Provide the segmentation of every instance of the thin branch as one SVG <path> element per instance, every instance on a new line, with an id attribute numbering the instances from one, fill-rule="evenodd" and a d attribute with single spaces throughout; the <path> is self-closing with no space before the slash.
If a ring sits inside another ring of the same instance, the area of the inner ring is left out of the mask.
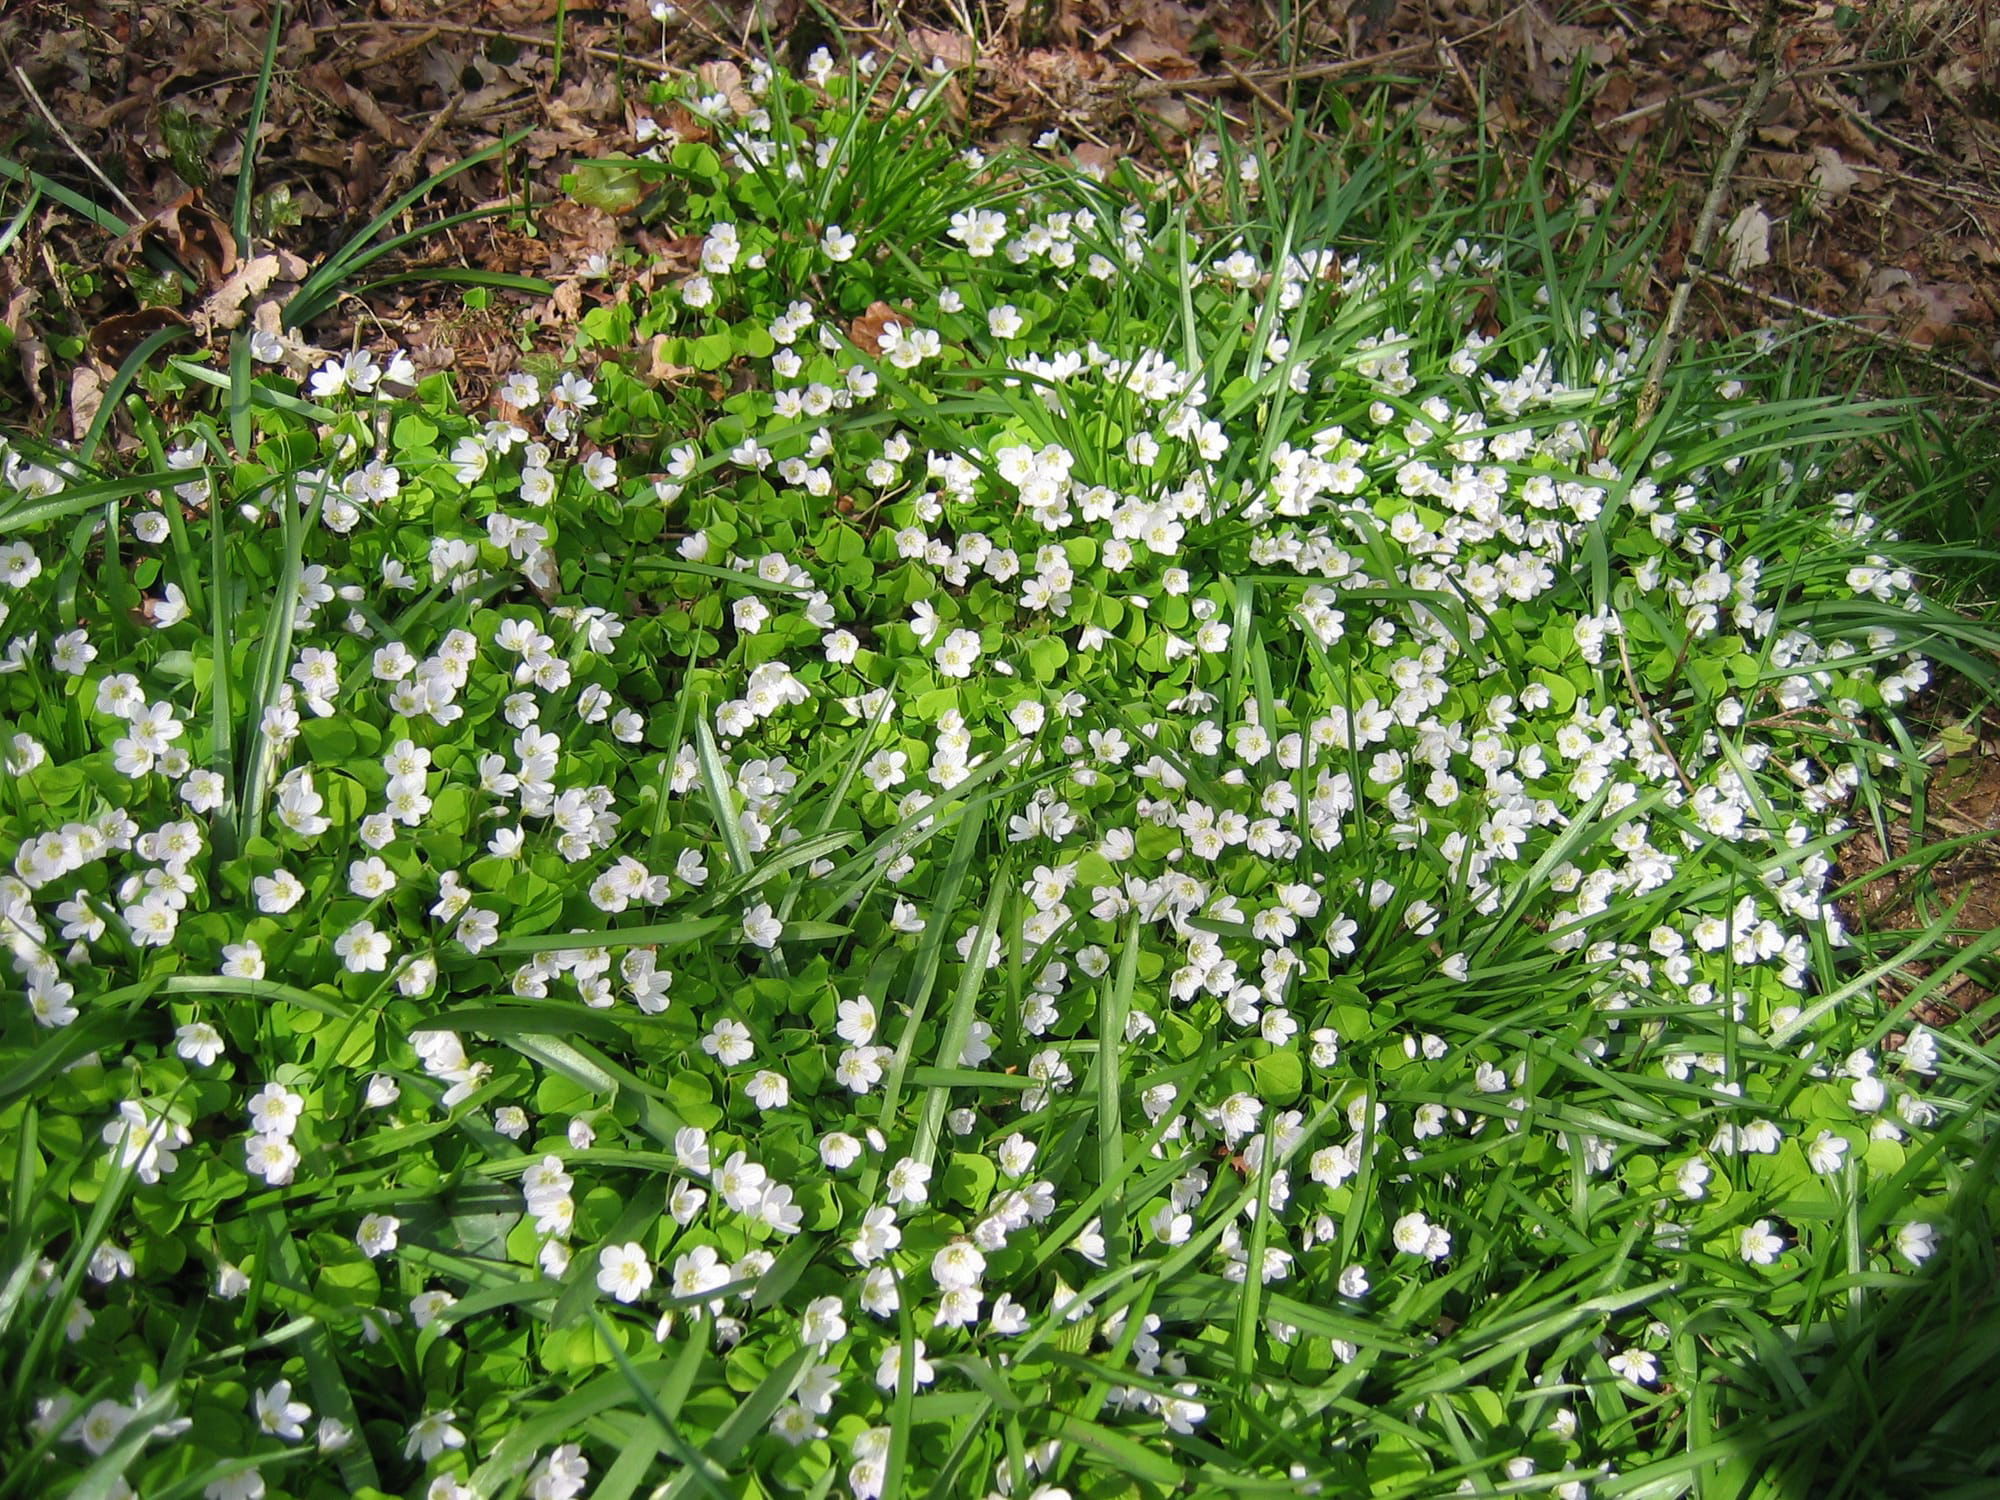
<path id="1" fill-rule="evenodd" d="M 1692 90 L 1676 91 L 1662 98 L 1631 108 L 1595 126 L 1598 131 L 1609 131 L 1692 101 L 1729 94 L 1740 86 L 1740 81 L 1733 80 Z M 1796 70 L 1788 76 L 1793 81 L 1832 77 L 1844 77 L 1855 73 L 1909 68 L 1908 62 L 1900 60 L 1858 59 L 1845 62 L 1815 65 Z"/>
<path id="2" fill-rule="evenodd" d="M 318 29 L 329 32 L 396 30 L 417 30 L 440 34 L 477 37 L 511 42 L 517 45 L 549 50 L 554 47 L 554 37 L 441 20 L 402 20 L 391 17 L 365 20 L 337 22 Z M 609 48 L 569 43 L 565 47 L 566 52 L 646 70 L 665 76 L 683 70 L 636 52 L 620 52 Z M 361 67 L 371 66 L 376 59 L 361 59 Z"/>
<path id="3" fill-rule="evenodd" d="M 111 192 L 132 218 L 135 226 L 146 222 L 151 216 L 142 210 L 116 185 L 78 144 L 46 104 L 24 71 L 10 60 L 9 68 L 22 89 L 46 122 L 75 157 Z"/>
<path id="4" fill-rule="evenodd" d="M 1696 788 L 1669 741 L 1659 728 L 1652 715 L 1649 702 L 1637 681 L 1626 644 L 1622 623 L 1614 622 L 1610 630 L 1618 649 L 1623 676 L 1629 691 L 1658 749 L 1665 754 L 1682 786 L 1692 796 Z"/>
<path id="5" fill-rule="evenodd" d="M 1700 279 L 1735 293 L 1749 297 L 1785 312 L 1822 326 L 1839 329 L 1879 344 L 1910 360 L 1917 362 L 1992 395 L 2000 397 L 2000 384 L 1935 356 L 1904 338 L 1820 310 L 1786 297 L 1757 288 L 1724 273 L 1703 269 L 1697 273 Z"/>
<path id="6" fill-rule="evenodd" d="M 367 218 L 375 218 L 392 199 L 414 180 L 422 161 L 423 154 L 455 119 L 467 95 L 462 90 L 452 96 L 441 110 L 437 111 L 418 138 L 399 155 L 367 211 Z"/>
<path id="7" fill-rule="evenodd" d="M 1738 112 L 1700 214 L 1686 260 L 1684 273 L 1674 292 L 1665 323 L 1653 347 L 1650 368 L 1636 404 L 1635 426 L 1644 428 L 1658 410 L 1663 382 L 1677 342 L 1689 297 L 1705 264 L 1735 165 L 1743 152 L 1753 123 L 1776 84 L 1780 55 L 1776 42 L 1781 0 L 1767 0 L 1749 51 L 1758 68 L 1756 80 Z"/>
<path id="8" fill-rule="evenodd" d="M 1387 62 L 1434 53 L 1436 43 L 1426 40 L 1364 56 L 1332 62 L 1246 70 L 1229 69 L 1226 73 L 1140 83 L 1132 89 L 1130 98 L 1143 99 L 1167 94 L 1209 92 L 1247 86 L 1251 79 L 1268 87 L 1299 81 L 1330 78 L 1366 71 Z M 1459 45 L 1502 28 L 1519 14 L 1524 5 L 1517 4 L 1503 15 L 1460 36 L 1443 39 L 1450 45 Z"/>

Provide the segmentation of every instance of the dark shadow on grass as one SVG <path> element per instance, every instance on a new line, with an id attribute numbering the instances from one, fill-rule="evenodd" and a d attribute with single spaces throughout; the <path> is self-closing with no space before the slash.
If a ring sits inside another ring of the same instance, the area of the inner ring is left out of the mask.
<path id="1" fill-rule="evenodd" d="M 1939 1232 L 1936 1251 L 1917 1269 L 1895 1254 L 1895 1272 L 1872 1277 L 1857 1301 L 1802 1334 L 1793 1330 L 1782 1349 L 1757 1362 L 1743 1388 L 1723 1395 L 1736 1414 L 1759 1413 L 1729 1434 L 1730 1458 L 1704 1472 L 1692 1494 L 1708 1500 L 2000 1500 L 2000 1183 L 1996 1183 L 1997 1139 L 1982 1149 L 1946 1213 L 1924 1215 Z M 1893 1240 L 1893 1224 L 1873 1238 Z"/>

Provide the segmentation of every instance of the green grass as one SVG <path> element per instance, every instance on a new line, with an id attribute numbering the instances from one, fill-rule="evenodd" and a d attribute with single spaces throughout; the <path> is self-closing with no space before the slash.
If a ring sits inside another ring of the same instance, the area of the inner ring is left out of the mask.
<path id="1" fill-rule="evenodd" d="M 575 173 L 571 190 L 705 243 L 702 279 L 615 265 L 564 363 L 523 359 L 517 437 L 443 379 L 307 384 L 252 357 L 144 352 L 112 391 L 143 440 L 136 461 L 10 445 L 0 509 L 12 658 L 0 820 L 18 981 L 0 1020 L 0 1154 L 12 1167 L 0 1285 L 0 1486 L 83 1494 L 779 1495 L 1565 1494 L 1728 1497 L 1973 1493 L 1995 1457 L 1978 1405 L 1992 1343 L 1993 1059 L 1963 1037 L 1919 1035 L 1877 986 L 1906 963 L 1983 964 L 1990 939 L 1946 958 L 1955 912 L 1848 938 L 1832 913 L 1842 835 L 1923 786 L 1921 660 L 1993 683 L 1990 628 L 1915 588 L 1930 553 L 1874 517 L 1951 526 L 1968 456 L 1901 404 L 1840 396 L 1804 341 L 1688 351 L 1652 423 L 1633 422 L 1646 330 L 1620 303 L 1648 252 L 1477 157 L 1442 164 L 1379 110 L 1161 188 L 1035 159 L 969 160 L 944 108 L 855 76 L 752 79 L 761 113 Z M 391 214 L 321 266 L 285 314 L 304 328 L 394 251 Z M 129 1100 L 186 1127 L 173 1164 L 110 1147 L 103 1128 Z M 636 1244 L 653 1280 L 628 1301 L 599 1286 L 600 1254 Z M 312 1416 L 288 1437 L 278 1381 Z"/>

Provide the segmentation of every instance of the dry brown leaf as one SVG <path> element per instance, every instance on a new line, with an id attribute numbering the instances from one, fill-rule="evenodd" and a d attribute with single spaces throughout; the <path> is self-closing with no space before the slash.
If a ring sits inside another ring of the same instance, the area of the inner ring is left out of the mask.
<path id="1" fill-rule="evenodd" d="M 1813 152 L 1816 162 L 1809 179 L 1816 191 L 1808 203 L 1814 212 L 1824 213 L 1828 207 L 1843 200 L 1861 181 L 1859 174 L 1848 165 L 1837 150 L 1828 146 L 1816 146 Z"/>
<path id="2" fill-rule="evenodd" d="M 592 253 L 608 254 L 619 246 L 621 235 L 615 219 L 603 209 L 568 199 L 560 199 L 541 212 L 543 228 L 551 232 L 550 239 L 562 247 L 572 263 L 580 264 Z"/>
<path id="3" fill-rule="evenodd" d="M 543 322 L 573 323 L 580 317 L 582 309 L 582 291 L 581 282 L 572 276 L 557 283 L 553 293 L 545 305 Z"/>
<path id="4" fill-rule="evenodd" d="M 120 270 L 137 260 L 142 242 L 148 235 L 158 236 L 192 270 L 198 272 L 205 286 L 214 286 L 235 269 L 237 258 L 233 233 L 223 221 L 203 205 L 201 189 L 193 189 L 170 202 L 150 218 L 129 230 L 108 248 L 106 260 Z"/>
<path id="5" fill-rule="evenodd" d="M 1751 269 L 1768 264 L 1771 260 L 1769 241 L 1772 222 L 1764 213 L 1759 203 L 1751 203 L 1740 210 L 1723 232 L 1723 244 L 1727 254 L 1726 267 L 1730 275 L 1740 277 Z"/>
<path id="6" fill-rule="evenodd" d="M 1636 85 L 1630 73 L 1622 69 L 1609 73 L 1592 104 L 1593 116 L 1600 120 L 1608 120 L 1625 112 L 1631 104 L 1636 94 Z"/>
<path id="7" fill-rule="evenodd" d="M 1105 179 L 1121 158 L 1119 153 L 1098 144 L 1087 142 L 1075 148 L 1071 155 L 1077 167 L 1101 181 Z"/>
<path id="8" fill-rule="evenodd" d="M 243 321 L 245 305 L 253 298 L 259 296 L 280 280 L 296 282 L 305 278 L 308 269 L 302 260 L 288 251 L 254 256 L 223 281 L 197 308 L 189 321 L 197 337 L 206 339 L 216 329 L 235 329 Z"/>
<path id="9" fill-rule="evenodd" d="M 915 28 L 909 32 L 910 47 L 917 57 L 926 63 L 937 61 L 954 70 L 971 68 L 976 61 L 977 47 L 972 38 L 961 33 L 930 28 Z"/>
<path id="10" fill-rule="evenodd" d="M 87 436 L 102 406 L 104 398 L 104 380 L 92 366 L 83 363 L 72 372 L 69 395 L 71 424 L 74 438 L 80 442 Z"/>
<path id="11" fill-rule="evenodd" d="M 1155 75 L 1168 80 L 1193 76 L 1200 72 L 1200 66 L 1175 42 L 1158 38 L 1150 28 L 1141 27 L 1129 32 L 1116 43 L 1115 52 L 1129 62 Z"/>
<path id="12" fill-rule="evenodd" d="M 614 79 L 608 73 L 578 80 L 547 101 L 546 114 L 550 127 L 567 135 L 595 139 L 606 122 L 620 117 L 622 104 Z"/>
<path id="13" fill-rule="evenodd" d="M 642 229 L 637 236 L 638 246 L 651 258 L 646 269 L 658 275 L 683 276 L 699 268 L 705 235 L 691 234 L 673 237 L 661 237 Z"/>
<path id="14" fill-rule="evenodd" d="M 877 301 L 848 325 L 848 336 L 857 347 L 869 353 L 880 355 L 888 353 L 881 343 L 882 332 L 890 325 L 905 327 L 910 325 L 909 315 L 894 308 L 885 302 Z"/>
<path id="15" fill-rule="evenodd" d="M 305 70 L 305 76 L 328 101 L 351 112 L 379 138 L 399 149 L 406 149 L 414 144 L 417 135 L 401 122 L 391 118 L 371 93 L 344 77 L 329 64 L 321 63 Z"/>
<path id="16" fill-rule="evenodd" d="M 654 119 L 659 128 L 681 143 L 707 143 L 715 138 L 711 124 L 677 104 L 654 112 Z"/>
<path id="17" fill-rule="evenodd" d="M 666 334 L 659 334 L 654 337 L 650 349 L 650 360 L 648 378 L 656 382 L 677 382 L 694 373 L 694 368 L 678 364 L 664 357 L 665 348 L 680 341 Z"/>
<path id="18" fill-rule="evenodd" d="M 703 95 L 723 94 L 728 100 L 731 110 L 740 116 L 752 113 L 757 107 L 755 99 L 744 86 L 741 70 L 731 62 L 712 62 L 701 65 L 696 71 Z"/>
<path id="19" fill-rule="evenodd" d="M 28 315 L 41 294 L 38 288 L 32 285 L 14 285 L 12 266 L 5 262 L 0 262 L 0 284 L 7 292 L 4 310 L 0 310 L 0 323 L 13 338 L 18 339 L 31 336 L 32 331 L 28 321 Z"/>
<path id="20" fill-rule="evenodd" d="M 1959 236 L 1948 241 L 1949 253 L 1953 259 L 1963 261 L 1976 261 L 1983 266 L 1992 267 L 2000 266 L 2000 245 L 1991 239 L 1968 236 Z"/>
<path id="21" fill-rule="evenodd" d="M 1620 40 L 1591 28 L 1557 23 L 1541 5 L 1530 1 L 1521 8 L 1519 32 L 1532 74 L 1542 74 L 1543 63 L 1552 64 L 1564 75 L 1560 81 L 1566 86 L 1567 66 L 1580 55 L 1600 66 L 1611 62 L 1619 50 Z"/>
<path id="22" fill-rule="evenodd" d="M 1896 267 L 1885 267 L 1874 272 L 1869 279 L 1867 286 L 1868 297 L 1875 300 L 1882 300 L 1898 289 L 1914 285 L 1914 278 L 1909 271 Z"/>
<path id="23" fill-rule="evenodd" d="M 152 307 L 113 315 L 102 320 L 90 331 L 89 346 L 93 357 L 108 366 L 115 367 L 121 364 L 144 339 L 162 328 L 187 325 L 187 320 L 178 312 L 168 308 Z"/>
<path id="24" fill-rule="evenodd" d="M 1747 59 L 1741 57 L 1732 49 L 1724 48 L 1713 51 L 1701 59 L 1701 65 L 1719 81 L 1725 83 L 1732 82 L 1746 73 L 1751 65 Z"/>

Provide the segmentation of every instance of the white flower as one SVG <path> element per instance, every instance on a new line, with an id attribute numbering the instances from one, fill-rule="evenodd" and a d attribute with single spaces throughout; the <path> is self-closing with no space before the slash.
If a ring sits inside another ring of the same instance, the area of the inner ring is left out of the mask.
<path id="1" fill-rule="evenodd" d="M 821 1160 L 830 1170 L 841 1171 L 851 1166 L 859 1158 L 862 1148 L 860 1141 L 846 1132 L 835 1131 L 822 1136 L 818 1144 L 818 1150 Z"/>
<path id="2" fill-rule="evenodd" d="M 396 875 L 378 855 L 350 862 L 347 874 L 349 889 L 353 894 L 365 900 L 371 900 L 395 889 L 398 882 Z"/>
<path id="3" fill-rule="evenodd" d="M 906 1156 L 899 1160 L 890 1170 L 886 1177 L 887 1201 L 892 1206 L 904 1203 L 921 1204 L 927 1200 L 928 1192 L 927 1184 L 932 1174 L 931 1167 Z"/>
<path id="4" fill-rule="evenodd" d="M 246 940 L 239 943 L 226 944 L 222 950 L 223 962 L 220 970 L 224 976 L 254 980 L 264 978 L 266 970 L 261 947 L 255 941 Z"/>
<path id="5" fill-rule="evenodd" d="M 459 1449 L 465 1447 L 466 1437 L 454 1424 L 456 1413 L 451 1410 L 424 1413 L 411 1428 L 405 1442 L 404 1453 L 406 1458 L 421 1457 L 426 1464 L 448 1449 Z"/>
<path id="6" fill-rule="evenodd" d="M 305 1101 L 303 1097 L 276 1083 L 270 1083 L 253 1096 L 247 1105 L 252 1129 L 258 1133 L 289 1137 L 302 1119 Z"/>
<path id="7" fill-rule="evenodd" d="M 557 1447 L 549 1456 L 529 1484 L 527 1492 L 531 1500 L 573 1500 L 581 1494 L 589 1476 L 589 1465 L 577 1443 L 566 1443 Z"/>
<path id="8" fill-rule="evenodd" d="M 1739 1248 L 1742 1259 L 1754 1265 L 1772 1265 L 1785 1248 L 1784 1237 L 1776 1232 L 1770 1220 L 1760 1219 L 1740 1231 Z"/>
<path id="9" fill-rule="evenodd" d="M 1002 1141 L 996 1153 L 996 1158 L 1002 1172 L 1013 1178 L 1018 1178 L 1026 1174 L 1032 1166 L 1037 1152 L 1036 1144 L 1017 1131 Z"/>
<path id="10" fill-rule="evenodd" d="M 260 1430 L 289 1442 L 299 1441 L 304 1437 L 303 1424 L 312 1417 L 311 1407 L 302 1402 L 293 1401 L 291 1381 L 282 1379 L 256 1396 L 255 1411 Z"/>
<path id="11" fill-rule="evenodd" d="M 782 933 L 782 925 L 774 915 L 772 907 L 767 903 L 758 903 L 745 913 L 742 922 L 743 937 L 755 946 L 766 949 L 775 947 Z"/>
<path id="12" fill-rule="evenodd" d="M 971 1241 L 955 1240 L 942 1247 L 933 1257 L 931 1267 L 932 1276 L 941 1290 L 947 1290 L 977 1287 L 986 1269 L 986 1258 Z"/>
<path id="13" fill-rule="evenodd" d="M 961 679 L 970 677 L 980 658 L 981 642 L 978 633 L 970 630 L 960 629 L 951 631 L 933 655 L 940 675 Z"/>
<path id="14" fill-rule="evenodd" d="M 246 1144 L 246 1167 L 249 1172 L 264 1179 L 270 1186 L 281 1186 L 291 1182 L 300 1158 L 299 1153 L 286 1136 L 275 1134 L 254 1134 Z"/>
<path id="15" fill-rule="evenodd" d="M 332 944 L 334 953 L 343 959 L 346 969 L 353 973 L 385 971 L 392 943 L 387 933 L 377 931 L 371 922 L 364 919 L 354 923 L 337 936 Z"/>
<path id="16" fill-rule="evenodd" d="M 251 883 L 259 911 L 268 914 L 282 914 L 293 909 L 306 894 L 305 888 L 298 878 L 287 871 L 280 869 L 267 876 L 256 877 Z"/>
<path id="17" fill-rule="evenodd" d="M 356 1243 L 369 1258 L 376 1258 L 397 1248 L 400 1221 L 393 1216 L 371 1213 L 363 1217 L 356 1234 Z"/>
<path id="18" fill-rule="evenodd" d="M 1404 1253 L 1422 1255 L 1427 1254 L 1431 1233 L 1431 1226 L 1423 1212 L 1412 1212 L 1399 1217 L 1393 1225 L 1391 1237 L 1396 1249 Z"/>
<path id="19" fill-rule="evenodd" d="M 900 1344 L 890 1344 L 885 1349 L 877 1368 L 876 1381 L 879 1388 L 888 1391 L 896 1390 L 900 1379 L 904 1351 Z M 927 1359 L 924 1339 L 914 1339 L 911 1345 L 912 1373 L 916 1386 L 930 1385 L 935 1380 L 935 1369 Z"/>
<path id="20" fill-rule="evenodd" d="M 1637 1386 L 1649 1385 L 1658 1379 L 1658 1366 L 1656 1358 L 1651 1352 L 1635 1347 L 1630 1347 L 1611 1356 L 1608 1362 L 1613 1372 L 1621 1378 Z"/>
<path id="21" fill-rule="evenodd" d="M 225 1042 L 215 1027 L 208 1022 L 196 1021 L 181 1025 L 176 1034 L 176 1052 L 183 1059 L 204 1067 L 213 1065 L 221 1055 Z"/>
<path id="22" fill-rule="evenodd" d="M 652 1285 L 654 1274 L 643 1248 L 634 1241 L 623 1245 L 607 1246 L 600 1252 L 597 1285 L 601 1291 L 622 1303 L 633 1303 Z"/>
<path id="23" fill-rule="evenodd" d="M 1712 1169 L 1701 1158 L 1692 1158 L 1680 1167 L 1676 1175 L 1676 1189 L 1685 1199 L 1698 1200 L 1707 1194 L 1707 1184 L 1712 1178 Z"/>
<path id="24" fill-rule="evenodd" d="M 1823 1174 L 1830 1174 L 1840 1171 L 1850 1146 L 1847 1140 L 1823 1128 L 1807 1148 L 1807 1160 L 1814 1171 Z"/>
<path id="25" fill-rule="evenodd" d="M 742 1022 L 727 1017 L 717 1021 L 709 1034 L 703 1037 L 702 1048 L 725 1066 L 734 1066 L 748 1060 L 754 1053 L 754 1045 L 748 1027 Z"/>
<path id="26" fill-rule="evenodd" d="M 131 1419 L 134 1410 L 108 1398 L 97 1401 L 70 1429 L 68 1435 L 72 1440 L 80 1442 L 92 1456 L 100 1456 L 108 1450 Z"/>
<path id="27" fill-rule="evenodd" d="M 131 1169 L 142 1184 L 153 1185 L 177 1166 L 177 1151 L 192 1144 L 192 1135 L 188 1128 L 162 1111 L 158 1105 L 127 1100 L 120 1103 L 118 1112 L 102 1130 L 102 1139 L 117 1150 L 119 1167 Z"/>
<path id="28" fill-rule="evenodd" d="M 822 1351 L 831 1347 L 846 1336 L 848 1326 L 843 1315 L 842 1303 L 838 1297 L 823 1296 L 810 1301 L 805 1310 L 800 1333 L 801 1342 Z"/>
<path id="29" fill-rule="evenodd" d="M 1923 1222 L 1912 1222 L 1899 1226 L 1895 1234 L 1895 1245 L 1898 1252 L 1913 1265 L 1920 1265 L 1935 1252 L 1937 1245 L 1937 1232 L 1931 1224 Z"/>

